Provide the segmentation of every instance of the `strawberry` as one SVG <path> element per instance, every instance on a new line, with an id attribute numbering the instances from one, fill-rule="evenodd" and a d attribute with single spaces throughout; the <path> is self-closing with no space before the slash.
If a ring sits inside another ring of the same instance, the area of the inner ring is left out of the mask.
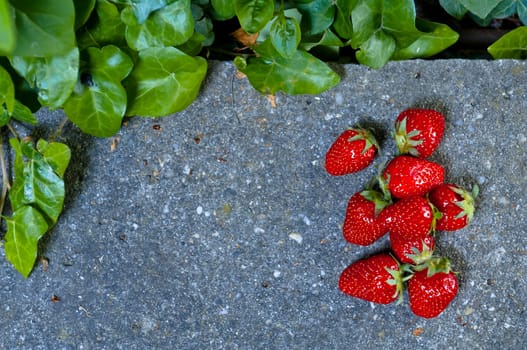
<path id="1" fill-rule="evenodd" d="M 406 155 L 400 155 L 395 157 L 388 163 L 381 176 L 380 181 L 381 187 L 388 190 L 393 197 L 398 198 L 402 198 L 426 194 L 430 190 L 444 182 L 445 172 L 443 167 L 436 163 L 423 159 Z"/>
<path id="2" fill-rule="evenodd" d="M 388 231 L 384 221 L 378 219 L 378 215 L 384 207 L 389 204 L 383 197 L 381 193 L 373 190 L 366 190 L 364 191 L 355 193 L 350 199 L 348 203 L 343 229 L 344 238 L 349 242 L 354 244 L 366 246 L 371 244 L 384 235 Z"/>
<path id="3" fill-rule="evenodd" d="M 400 262 L 408 264 L 418 264 L 430 258 L 433 252 L 435 244 L 434 237 L 430 234 L 425 235 L 425 237 L 418 239 L 408 239 L 401 235 L 390 231 L 390 242 L 391 248 L 394 254 Z"/>
<path id="4" fill-rule="evenodd" d="M 423 270 L 415 272 L 408 282 L 408 290 L 409 302 L 412 312 L 418 316 L 426 318 L 432 318 L 437 316 L 447 307 L 457 294 L 458 290 L 458 282 L 454 273 L 450 271 L 450 263 L 448 259 L 442 258 L 435 258 L 428 262 Z"/>
<path id="5" fill-rule="evenodd" d="M 436 221 L 436 229 L 441 230 L 452 231 L 460 229 L 464 227 L 470 223 L 474 214 L 474 199 L 477 195 L 478 189 L 477 185 L 473 187 L 472 194 L 461 187 L 453 184 L 442 184 L 433 189 L 429 194 L 429 199 L 442 215 L 443 216 Z"/>
<path id="6" fill-rule="evenodd" d="M 354 129 L 350 128 L 342 133 L 331 146 L 326 154 L 325 167 L 328 173 L 335 176 L 344 175 L 360 171 L 372 163 L 379 148 L 377 141 L 370 131 L 363 129 Z"/>
<path id="7" fill-rule="evenodd" d="M 402 240 L 416 241 L 418 242 L 422 240 L 431 232 L 435 229 L 434 225 L 438 215 L 428 200 L 422 196 L 414 196 L 402 199 L 387 207 L 380 213 L 379 220 L 384 221 L 387 225 L 391 235 L 396 235 L 400 236 Z"/>
<path id="8" fill-rule="evenodd" d="M 440 113 L 434 110 L 426 109 L 409 109 L 400 113 L 396 119 L 395 126 L 395 141 L 400 154 L 410 154 L 417 157 L 425 158 L 431 155 L 439 145 L 444 134 L 445 124 L 444 116 Z"/>
<path id="9" fill-rule="evenodd" d="M 398 299 L 401 295 L 403 283 L 402 278 L 402 273 L 395 258 L 387 254 L 381 253 L 376 255 L 356 261 L 345 269 L 342 273 L 339 280 L 339 289 L 343 292 L 351 296 L 375 303 L 388 304 Z"/>

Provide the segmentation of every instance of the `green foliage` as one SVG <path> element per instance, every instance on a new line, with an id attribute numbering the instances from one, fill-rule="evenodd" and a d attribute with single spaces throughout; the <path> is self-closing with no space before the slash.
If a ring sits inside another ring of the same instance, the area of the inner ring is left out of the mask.
<path id="1" fill-rule="evenodd" d="M 452 16 L 458 19 L 462 18 L 468 14 L 472 20 L 481 26 L 488 26 L 493 19 L 499 19 L 508 17 L 517 14 L 522 23 L 527 24 L 527 0 L 440 0 L 441 6 Z"/>
<path id="2" fill-rule="evenodd" d="M 503 36 L 489 47 L 488 48 L 488 52 L 496 59 L 510 58 L 519 59 L 527 59 L 527 27 L 519 27 L 514 30 L 508 33 Z"/>
<path id="3" fill-rule="evenodd" d="M 5 245 L 6 257 L 23 276 L 27 277 L 31 271 L 37 257 L 38 241 L 57 220 L 62 210 L 65 192 L 64 183 L 62 178 L 70 159 L 70 151 L 66 145 L 59 143 L 51 143 L 41 140 L 37 143 L 37 150 L 30 141 L 21 142 L 14 137 L 10 142 L 15 152 L 14 170 L 15 178 L 9 193 L 9 197 L 13 213 L 11 217 L 6 219 L 8 228 L 5 238 Z"/>
<path id="4" fill-rule="evenodd" d="M 324 60 L 341 58 L 341 48 L 348 48 L 359 63 L 380 69 L 389 61 L 433 56 L 456 42 L 459 35 L 446 25 L 417 18 L 413 0 L 38 0 L 0 0 L 0 127 L 15 133 L 10 123 L 38 124 L 33 112 L 43 106 L 50 109 L 63 108 L 68 119 L 83 132 L 98 137 L 109 137 L 119 131 L 124 116 L 161 117 L 186 109 L 196 98 L 207 73 L 207 58 L 213 50 L 224 52 L 226 46 L 215 42 L 217 25 L 226 20 L 240 27 L 237 38 L 244 47 L 241 51 L 230 47 L 236 67 L 246 74 L 253 87 L 262 93 L 317 94 L 336 86 L 341 79 Z M 3 197 L 10 188 L 8 198 L 12 213 L 7 217 L 6 257 L 23 276 L 28 277 L 36 259 L 39 239 L 56 223 L 62 210 L 65 192 L 63 179 L 70 157 L 68 145 L 38 139 L 35 145 L 15 134 L 9 143 L 16 156 L 12 163 L 14 181 L 10 187 L 7 168 L 2 161 Z M 527 21 L 527 0 L 440 0 L 441 5 L 454 17 L 461 18 L 467 14 L 483 26 L 495 18 L 517 14 L 522 21 Z M 520 27 L 488 48 L 494 58 L 526 58 L 527 33 Z"/>

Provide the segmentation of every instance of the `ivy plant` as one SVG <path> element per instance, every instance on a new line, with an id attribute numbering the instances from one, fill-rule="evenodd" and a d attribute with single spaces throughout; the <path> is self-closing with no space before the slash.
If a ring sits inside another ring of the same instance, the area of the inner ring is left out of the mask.
<path id="1" fill-rule="evenodd" d="M 196 98 L 207 73 L 209 55 L 225 48 L 215 40 L 223 34 L 214 30 L 228 23 L 235 25 L 240 43 L 228 50 L 237 68 L 246 75 L 253 87 L 261 93 L 317 94 L 336 86 L 341 78 L 327 63 L 328 58 L 339 59 L 345 53 L 357 62 L 373 68 L 380 68 L 390 61 L 434 56 L 457 41 L 459 35 L 446 25 L 417 18 L 414 0 L 48 0 L 0 0 L 0 152 L 3 186 L 0 209 L 7 226 L 4 246 L 7 258 L 23 276 L 28 277 L 37 258 L 39 239 L 57 223 L 64 201 L 64 175 L 70 159 L 68 145 L 50 140 L 24 138 L 16 133 L 13 123 L 33 125 L 39 123 L 34 114 L 39 108 L 62 109 L 68 119 L 84 133 L 97 137 L 109 137 L 119 131 L 124 116 L 159 117 L 171 115 L 188 107 Z M 501 16 L 515 11 L 523 20 L 527 0 L 508 0 L 496 1 L 442 0 L 440 4 L 456 18 L 470 13 L 484 21 L 493 16 Z M 499 57 L 517 36 L 488 50 Z M 15 154 L 12 164 L 6 164 L 5 146 Z M 11 134 L 9 142 L 1 139 L 6 132 Z M 10 203 L 8 214 L 3 211 L 5 201 Z M 9 178 L 7 167 L 12 167 L 13 180 Z"/>

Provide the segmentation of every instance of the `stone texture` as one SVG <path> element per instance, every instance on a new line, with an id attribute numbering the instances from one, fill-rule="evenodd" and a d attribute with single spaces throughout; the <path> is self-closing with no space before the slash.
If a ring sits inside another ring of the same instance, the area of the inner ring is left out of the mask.
<path id="1" fill-rule="evenodd" d="M 71 123 L 66 124 L 59 139 L 71 146 L 74 158 L 66 176 L 68 191 L 64 214 L 42 245 L 42 254 L 50 261 L 46 272 L 40 262 L 26 281 L 7 262 L 1 250 L 0 328 L 4 329 L 0 349 L 379 349 L 383 348 L 474 349 L 521 349 L 527 341 L 525 333 L 527 290 L 527 222 L 525 214 L 527 178 L 527 92 L 525 87 L 527 63 L 520 61 L 419 60 L 390 63 L 379 71 L 356 65 L 334 66 L 342 77 L 341 85 L 318 96 L 276 95 L 276 108 L 270 99 L 255 92 L 245 79 L 237 78 L 232 64 L 212 62 L 200 97 L 186 111 L 160 119 L 128 118 L 119 134 L 105 140 L 82 135 Z M 353 261 L 388 247 L 387 236 L 366 249 L 345 243 L 340 229 L 349 197 L 363 186 L 395 152 L 390 133 L 396 114 L 411 106 L 436 108 L 446 114 L 447 124 L 444 140 L 432 159 L 446 165 L 448 181 L 467 186 L 477 182 L 481 188 L 474 222 L 460 232 L 437 234 L 438 252 L 450 257 L 460 280 L 459 294 L 446 311 L 436 319 L 426 320 L 413 316 L 407 304 L 382 306 L 347 297 L 336 288 L 340 272 Z M 384 150 L 373 166 L 355 175 L 334 178 L 324 172 L 324 155 L 333 140 L 344 128 L 360 124 L 375 128 Z M 47 137 L 55 132 L 64 117 L 63 111 L 39 111 L 40 124 L 33 134 Z"/>

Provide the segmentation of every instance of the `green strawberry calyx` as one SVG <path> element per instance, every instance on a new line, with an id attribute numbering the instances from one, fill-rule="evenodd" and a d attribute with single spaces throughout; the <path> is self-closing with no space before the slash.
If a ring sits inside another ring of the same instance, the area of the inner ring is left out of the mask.
<path id="1" fill-rule="evenodd" d="M 394 258 L 398 264 L 398 269 L 391 269 L 385 266 L 385 270 L 392 276 L 385 282 L 391 286 L 396 286 L 396 290 L 392 297 L 397 298 L 397 306 L 403 302 L 403 294 L 404 286 L 405 282 L 411 278 L 413 274 L 409 274 L 410 270 L 410 264 L 401 264 Z"/>
<path id="2" fill-rule="evenodd" d="M 447 274 L 452 271 L 450 259 L 445 257 L 433 256 L 428 259 L 428 260 L 413 267 L 413 271 L 420 271 L 427 270 L 427 277 L 431 277 L 437 273 L 443 273 Z"/>
<path id="3" fill-rule="evenodd" d="M 387 206 L 391 204 L 391 200 L 387 200 L 383 194 L 378 191 L 369 189 L 366 189 L 359 193 L 365 198 L 365 199 L 375 204 L 375 217 L 377 217 L 382 210 L 383 209 Z"/>
<path id="4" fill-rule="evenodd" d="M 358 128 L 351 128 L 351 130 L 355 130 L 356 134 L 348 139 L 348 143 L 349 142 L 360 140 L 364 140 L 365 141 L 365 145 L 361 153 L 361 154 L 365 154 L 371 147 L 375 147 L 375 149 L 378 153 L 380 151 L 380 147 L 375 137 L 371 131 L 366 129 Z"/>
<path id="5" fill-rule="evenodd" d="M 418 136 L 422 133 L 418 130 L 413 130 L 408 133 L 406 123 L 407 125 L 407 119 L 405 116 L 401 121 L 397 122 L 395 126 L 395 133 L 394 137 L 399 154 L 410 154 L 417 157 L 420 155 L 416 147 L 422 144 L 424 140 L 414 138 Z"/>
<path id="6" fill-rule="evenodd" d="M 462 188 L 455 186 L 450 186 L 450 189 L 463 198 L 462 200 L 454 202 L 461 210 L 455 217 L 455 219 L 460 219 L 466 216 L 467 224 L 471 222 L 473 218 L 475 210 L 475 199 L 479 192 L 479 188 L 477 184 L 475 184 L 472 189 L 472 192 L 468 192 Z"/>
<path id="7" fill-rule="evenodd" d="M 412 250 L 412 254 L 407 254 L 407 257 L 411 259 L 414 263 L 415 265 L 419 266 L 427 263 L 433 257 L 433 253 L 434 253 L 433 249 L 423 241 L 422 242 L 422 249 L 420 250 L 416 247 L 412 247 L 411 250 Z"/>

